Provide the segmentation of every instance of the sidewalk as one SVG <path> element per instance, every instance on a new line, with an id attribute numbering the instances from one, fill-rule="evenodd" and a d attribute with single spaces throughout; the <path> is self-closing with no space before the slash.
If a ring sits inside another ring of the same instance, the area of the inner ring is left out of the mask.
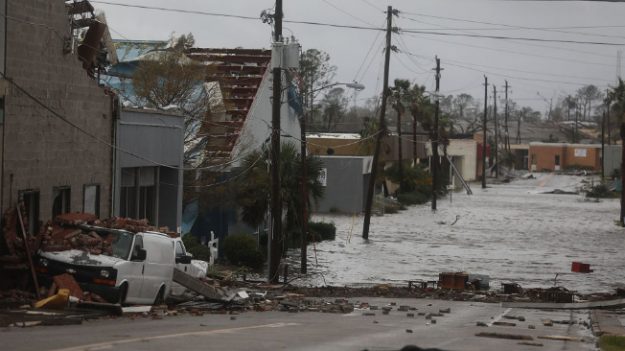
<path id="1" fill-rule="evenodd" d="M 593 333 L 597 336 L 610 335 L 625 336 L 625 327 L 622 322 L 625 321 L 625 310 L 618 310 L 624 314 L 618 314 L 616 310 L 595 310 L 591 312 L 591 317 Z"/>

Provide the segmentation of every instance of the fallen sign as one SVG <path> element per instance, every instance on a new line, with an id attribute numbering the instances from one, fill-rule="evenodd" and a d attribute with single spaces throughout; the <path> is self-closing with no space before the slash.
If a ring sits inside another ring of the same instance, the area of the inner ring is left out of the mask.
<path id="1" fill-rule="evenodd" d="M 201 280 L 190 275 L 174 267 L 173 281 L 198 294 L 203 296 L 207 299 L 212 300 L 223 301 L 228 302 L 232 300 L 235 296 L 230 295 L 223 289 L 211 286 L 205 283 Z"/>

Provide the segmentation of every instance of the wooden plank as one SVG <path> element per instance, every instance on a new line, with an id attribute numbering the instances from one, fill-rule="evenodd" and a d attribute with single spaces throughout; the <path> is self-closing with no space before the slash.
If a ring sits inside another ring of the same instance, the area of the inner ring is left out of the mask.
<path id="1" fill-rule="evenodd" d="M 26 253 L 33 282 L 37 299 L 41 299 L 40 292 L 39 283 L 36 274 L 35 268 L 33 263 L 32 256 L 23 220 L 21 212 L 20 205 L 16 205 L 17 213 L 22 232 L 23 242 Z"/>
<path id="2" fill-rule="evenodd" d="M 175 267 L 173 277 L 173 281 L 183 286 L 188 289 L 201 295 L 210 300 L 226 301 L 230 301 L 225 292 L 221 289 L 213 287 L 196 278 L 181 271 Z"/>

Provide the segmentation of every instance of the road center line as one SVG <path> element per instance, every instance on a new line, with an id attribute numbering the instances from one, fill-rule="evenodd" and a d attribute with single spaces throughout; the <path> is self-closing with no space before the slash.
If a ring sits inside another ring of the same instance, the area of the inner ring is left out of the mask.
<path id="1" fill-rule="evenodd" d="M 113 341 L 83 345 L 53 350 L 51 351 L 92 351 L 96 350 L 109 349 L 115 346 L 120 345 L 142 342 L 191 336 L 205 336 L 217 334 L 224 334 L 247 330 L 267 328 L 280 328 L 299 325 L 299 323 L 274 323 L 272 324 L 268 324 L 234 328 L 210 330 L 206 331 L 187 332 L 163 335 L 149 336 L 139 337 Z"/>

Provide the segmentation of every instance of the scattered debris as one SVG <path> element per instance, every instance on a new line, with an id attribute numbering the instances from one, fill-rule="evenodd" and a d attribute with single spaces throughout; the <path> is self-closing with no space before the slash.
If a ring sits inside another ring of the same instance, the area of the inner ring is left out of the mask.
<path id="1" fill-rule="evenodd" d="M 69 289 L 60 289 L 57 294 L 53 295 L 42 300 L 36 302 L 34 306 L 36 308 L 52 309 L 57 310 L 61 310 L 68 306 L 69 303 L 70 291 Z"/>
<path id="2" fill-rule="evenodd" d="M 555 340 L 562 341 L 566 341 L 581 342 L 582 340 L 581 338 L 569 336 L 557 335 L 547 335 L 543 336 L 539 336 L 536 338 L 540 339 Z"/>
<path id="3" fill-rule="evenodd" d="M 438 284 L 440 288 L 444 289 L 465 290 L 468 280 L 468 273 L 464 272 L 444 272 L 439 274 L 439 282 Z"/>
<path id="4" fill-rule="evenodd" d="M 583 273 L 591 273 L 594 271 L 590 269 L 590 264 L 575 261 L 573 262 L 572 263 L 571 270 L 572 272 Z"/>
<path id="5" fill-rule="evenodd" d="M 482 332 L 475 334 L 475 336 L 480 337 L 498 338 L 502 339 L 521 340 L 532 340 L 534 339 L 530 336 L 526 335 L 512 334 L 497 333 L 487 332 Z"/>
<path id="6" fill-rule="evenodd" d="M 548 194 L 565 195 L 578 195 L 579 193 L 580 192 L 572 191 L 566 191 L 559 189 L 553 189 L 555 190 L 541 193 L 542 194 Z"/>
<path id="7" fill-rule="evenodd" d="M 541 347 L 545 346 L 541 343 L 531 342 L 520 342 L 516 344 L 520 345 L 529 346 Z"/>
<path id="8" fill-rule="evenodd" d="M 504 294 L 521 294 L 523 291 L 522 287 L 517 283 L 502 283 L 503 291 Z"/>

